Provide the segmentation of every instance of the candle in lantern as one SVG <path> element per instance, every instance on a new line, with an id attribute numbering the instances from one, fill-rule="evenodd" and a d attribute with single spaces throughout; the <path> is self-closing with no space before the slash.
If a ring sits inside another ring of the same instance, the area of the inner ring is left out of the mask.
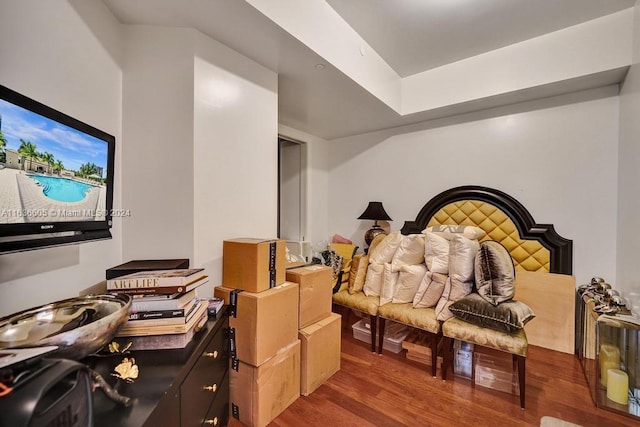
<path id="1" fill-rule="evenodd" d="M 620 369 L 620 352 L 619 348 L 614 345 L 610 344 L 602 344 L 600 347 L 599 357 L 600 367 L 601 386 L 607 386 L 608 370 L 611 369 Z"/>
<path id="2" fill-rule="evenodd" d="M 617 403 L 625 405 L 628 404 L 628 393 L 629 389 L 628 380 L 628 375 L 623 371 L 619 369 L 609 369 L 607 373 L 607 398 Z"/>

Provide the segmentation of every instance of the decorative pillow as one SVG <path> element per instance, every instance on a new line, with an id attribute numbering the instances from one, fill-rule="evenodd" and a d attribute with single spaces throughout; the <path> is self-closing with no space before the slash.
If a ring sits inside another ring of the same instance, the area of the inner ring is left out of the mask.
<path id="1" fill-rule="evenodd" d="M 395 293 L 392 300 L 393 303 L 411 303 L 427 271 L 426 264 L 418 264 L 416 265 L 409 265 L 403 266 L 399 272 L 398 280 Z"/>
<path id="2" fill-rule="evenodd" d="M 365 295 L 370 296 L 379 296 L 381 291 L 382 285 L 383 276 L 384 264 L 377 264 L 369 263 L 366 276 L 365 282 L 363 288 Z"/>
<path id="3" fill-rule="evenodd" d="M 403 236 L 401 234 L 399 230 L 386 236 L 375 248 L 370 251 L 370 263 L 381 264 L 389 263 L 391 262 L 396 251 L 400 245 Z"/>
<path id="4" fill-rule="evenodd" d="M 353 294 L 362 291 L 365 281 L 368 264 L 368 255 L 362 254 L 357 254 L 352 258 L 351 268 L 348 281 L 348 293 Z"/>
<path id="5" fill-rule="evenodd" d="M 444 237 L 448 240 L 451 240 L 455 234 L 461 234 L 465 237 L 471 239 L 479 239 L 485 236 L 486 232 L 478 227 L 466 225 L 438 225 L 434 226 L 428 227 L 422 232 L 424 233 L 428 231 L 438 233 Z"/>
<path id="6" fill-rule="evenodd" d="M 424 308 L 435 307 L 443 293 L 448 276 L 443 274 L 427 271 L 423 278 L 415 295 L 413 301 L 413 308 Z"/>
<path id="7" fill-rule="evenodd" d="M 521 302 L 513 300 L 501 303 L 496 306 L 492 305 L 479 295 L 474 292 L 452 304 L 449 308 L 452 313 L 457 317 L 472 324 L 503 332 L 513 332 L 523 328 L 527 322 L 536 317 L 531 308 Z"/>
<path id="8" fill-rule="evenodd" d="M 336 279 L 341 269 L 342 263 L 343 260 L 341 256 L 337 254 L 334 250 L 325 250 L 320 253 L 323 264 L 332 268 L 333 272 L 333 279 Z"/>
<path id="9" fill-rule="evenodd" d="M 425 249 L 425 242 L 424 235 L 420 234 L 413 234 L 411 235 L 403 236 L 400 245 L 394 255 L 391 262 L 393 271 L 395 272 L 400 271 L 403 266 L 408 266 L 422 264 L 424 263 Z"/>
<path id="10" fill-rule="evenodd" d="M 454 316 L 453 315 L 448 308 L 452 303 L 449 298 L 451 291 L 451 279 L 447 278 L 444 288 L 443 292 L 437 303 L 435 308 L 436 318 L 439 321 L 445 321 Z"/>
<path id="11" fill-rule="evenodd" d="M 391 267 L 391 263 L 384 263 L 383 275 L 382 286 L 380 293 L 380 297 L 379 304 L 383 305 L 392 301 L 394 294 L 395 294 L 397 285 L 399 272 L 393 272 Z"/>
<path id="12" fill-rule="evenodd" d="M 335 251 L 338 255 L 342 257 L 341 270 L 343 271 L 342 280 L 343 283 L 348 281 L 350 273 L 352 259 L 354 254 L 358 247 L 352 244 L 342 243 L 329 243 L 329 249 Z"/>
<path id="13" fill-rule="evenodd" d="M 498 242 L 494 241 L 485 241 L 480 244 L 480 249 L 477 254 L 475 260 L 475 281 L 478 294 L 487 301 L 495 306 L 502 302 L 507 301 L 512 299 L 515 293 L 515 272 L 513 260 L 510 254 L 506 248 Z"/>
<path id="14" fill-rule="evenodd" d="M 425 262 L 429 271 L 436 273 L 448 274 L 449 270 L 449 241 L 439 234 L 427 231 L 425 234 L 425 245 L 424 252 Z"/>
<path id="15" fill-rule="evenodd" d="M 451 279 L 451 293 L 448 300 L 456 301 L 472 292 L 474 280 L 475 260 L 480 246 L 477 240 L 467 239 L 462 233 L 454 234 L 450 242 L 449 263 L 449 275 Z"/>

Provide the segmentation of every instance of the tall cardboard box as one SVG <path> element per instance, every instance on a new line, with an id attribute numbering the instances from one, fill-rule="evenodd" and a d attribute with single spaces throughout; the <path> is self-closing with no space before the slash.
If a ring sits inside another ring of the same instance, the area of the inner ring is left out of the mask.
<path id="1" fill-rule="evenodd" d="M 298 335 L 301 342 L 301 387 L 300 391 L 302 395 L 307 396 L 313 392 L 335 373 L 340 369 L 341 335 L 341 316 L 332 312 L 330 316 L 306 327 L 300 330 Z"/>
<path id="2" fill-rule="evenodd" d="M 286 280 L 290 282 L 298 283 L 300 295 L 299 322 L 299 328 L 303 328 L 329 316 L 331 314 L 332 298 L 332 268 L 320 265 L 313 265 L 299 268 L 290 269 L 286 271 Z"/>
<path id="3" fill-rule="evenodd" d="M 256 367 L 240 362 L 237 370 L 230 369 L 230 396 L 232 415 L 244 424 L 250 427 L 263 427 L 267 425 L 298 398 L 300 394 L 300 340 L 296 341 L 282 349 L 262 365 Z"/>
<path id="4" fill-rule="evenodd" d="M 223 241 L 223 285 L 230 288 L 246 290 L 252 292 L 260 292 L 281 284 L 285 281 L 286 244 L 285 240 L 272 240 L 249 238 L 237 238 Z"/>
<path id="5" fill-rule="evenodd" d="M 299 295 L 298 284 L 286 282 L 276 287 L 259 293 L 243 291 L 236 294 L 236 305 L 231 307 L 229 321 L 229 326 L 233 333 L 237 359 L 253 366 L 259 366 L 274 355 L 282 348 L 297 340 L 298 324 L 298 301 Z M 224 299 L 225 304 L 230 304 L 231 294 L 234 290 L 226 287 L 215 287 L 214 292 L 215 296 Z"/>

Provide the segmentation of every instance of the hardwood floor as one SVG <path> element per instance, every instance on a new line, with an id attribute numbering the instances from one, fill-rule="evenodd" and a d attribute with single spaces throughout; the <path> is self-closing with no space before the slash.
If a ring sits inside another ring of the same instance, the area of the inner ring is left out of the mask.
<path id="1" fill-rule="evenodd" d="M 518 396 L 478 386 L 473 387 L 470 381 L 455 377 L 446 381 L 431 376 L 427 366 L 406 359 L 403 353 L 397 354 L 386 352 L 381 356 L 371 354 L 368 344 L 353 339 L 350 328 L 343 327 L 341 369 L 310 396 L 299 398 L 269 425 L 273 427 L 336 426 L 539 426 L 542 416 L 550 416 L 584 426 L 639 426 L 638 420 L 596 408 L 591 399 L 579 361 L 574 356 L 537 347 L 530 347 L 527 362 L 526 410 L 520 409 Z M 237 427 L 242 425 L 233 419 L 229 426 Z"/>

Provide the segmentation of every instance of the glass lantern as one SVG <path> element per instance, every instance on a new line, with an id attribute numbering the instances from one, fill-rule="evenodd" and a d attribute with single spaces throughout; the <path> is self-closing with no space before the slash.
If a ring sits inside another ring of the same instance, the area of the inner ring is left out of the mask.
<path id="1" fill-rule="evenodd" d="M 627 315 L 602 315 L 597 318 L 596 325 L 596 343 L 595 380 L 590 385 L 594 394 L 596 406 L 633 416 L 640 417 L 640 358 L 640 319 Z"/>

